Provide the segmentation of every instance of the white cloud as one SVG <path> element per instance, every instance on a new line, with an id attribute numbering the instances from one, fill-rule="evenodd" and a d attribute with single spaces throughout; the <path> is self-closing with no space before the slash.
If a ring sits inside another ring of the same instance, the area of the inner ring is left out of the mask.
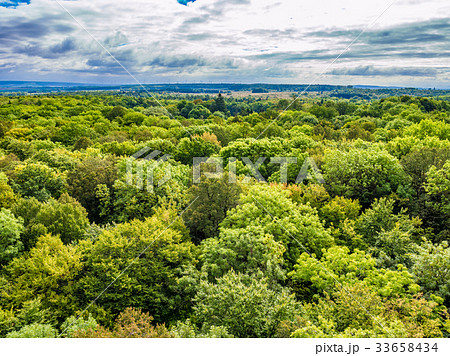
<path id="1" fill-rule="evenodd" d="M 133 1 L 115 0 L 60 1 L 78 21 L 134 74 L 143 82 L 187 81 L 270 82 L 305 83 L 314 79 L 353 39 L 357 34 L 381 14 L 393 0 L 314 0 L 197 0 L 184 7 L 175 0 L 137 0 Z M 1 25 L 0 44 L 0 79 L 81 81 L 102 82 L 133 82 L 126 74 L 90 36 L 53 0 L 31 0 L 31 5 L 20 6 L 15 9 L 0 8 Z M 426 1 L 398 0 L 333 67 L 320 81 L 346 84 L 354 81 L 356 76 L 344 75 L 346 68 L 382 67 L 402 68 L 421 67 L 427 73 L 434 73 L 433 68 L 447 66 L 450 55 L 447 50 L 450 33 L 450 23 L 441 20 L 449 17 L 450 5 L 447 0 L 432 0 Z M 420 25 L 420 29 L 430 32 L 412 42 L 399 43 L 389 42 L 389 36 L 399 38 L 398 31 L 412 31 Z M 389 78 L 385 75 L 371 75 L 369 84 L 385 84 L 400 77 Z M 35 37 L 19 26 L 25 22 L 41 27 Z M 448 85 L 448 76 L 437 70 L 436 81 L 443 85 Z M 376 36 L 383 36 L 383 30 L 390 31 L 383 41 L 375 41 Z M 425 26 L 428 22 L 442 25 L 434 28 Z M 402 82 L 407 77 L 408 71 L 403 71 Z"/>

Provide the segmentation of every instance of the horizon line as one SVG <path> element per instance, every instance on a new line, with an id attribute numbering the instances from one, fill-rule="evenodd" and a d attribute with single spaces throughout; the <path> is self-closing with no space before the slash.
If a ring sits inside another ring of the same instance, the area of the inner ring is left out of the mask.
<path id="1" fill-rule="evenodd" d="M 29 83 L 42 84 L 63 84 L 77 86 L 87 86 L 110 87 L 128 86 L 129 87 L 138 86 L 137 84 L 129 83 L 91 83 L 83 82 L 61 81 L 30 80 L 29 80 L 0 80 L 0 84 L 9 83 L 13 84 L 18 83 L 25 84 Z M 153 83 L 142 83 L 142 85 L 156 86 L 157 85 L 219 85 L 261 85 L 274 86 L 278 85 L 291 86 L 306 86 L 309 84 L 303 83 L 286 83 L 280 82 L 276 83 L 254 82 L 249 83 L 235 82 L 197 82 L 179 82 L 173 83 L 169 82 Z M 420 87 L 400 85 L 383 85 L 361 84 L 335 84 L 320 83 L 312 85 L 312 87 L 321 86 L 356 88 L 356 89 L 363 88 L 400 89 L 436 90 L 450 90 L 450 85 L 447 87 Z"/>

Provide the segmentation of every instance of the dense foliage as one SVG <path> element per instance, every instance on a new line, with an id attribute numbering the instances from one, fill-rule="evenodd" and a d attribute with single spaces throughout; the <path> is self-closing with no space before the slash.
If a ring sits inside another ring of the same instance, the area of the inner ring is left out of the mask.
<path id="1" fill-rule="evenodd" d="M 245 97 L 160 95 L 161 108 L 151 97 L 102 94 L 53 96 L 49 95 L 0 97 L 0 337 L 448 337 L 450 333 L 450 245 L 450 103 L 444 98 L 401 96 L 373 100 L 325 98 L 301 98 L 288 107 L 290 100 Z M 211 157 L 198 172 L 196 157 Z M 225 174 L 219 176 L 218 162 L 223 164 Z M 289 163 L 276 157 L 290 157 Z"/>

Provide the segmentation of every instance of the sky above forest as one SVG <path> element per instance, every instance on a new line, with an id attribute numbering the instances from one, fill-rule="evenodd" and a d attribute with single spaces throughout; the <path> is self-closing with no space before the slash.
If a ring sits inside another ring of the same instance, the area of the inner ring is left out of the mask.
<path id="1" fill-rule="evenodd" d="M 226 82 L 241 83 L 352 84 L 450 88 L 450 2 L 446 0 L 346 0 L 138 0 L 131 1 L 116 0 L 0 0 L 0 80 L 22 80 L 76 82 L 107 84 L 131 84 L 136 83 L 121 65 L 143 83 Z M 121 64 L 117 63 L 105 50 L 106 48 Z M 349 46 L 348 51 L 335 60 Z"/>

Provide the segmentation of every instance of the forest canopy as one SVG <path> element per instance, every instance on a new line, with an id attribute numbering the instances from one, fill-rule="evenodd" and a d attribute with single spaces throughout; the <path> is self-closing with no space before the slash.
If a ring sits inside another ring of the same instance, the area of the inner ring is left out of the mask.
<path id="1" fill-rule="evenodd" d="M 301 98 L 292 103 L 285 99 L 247 97 L 158 95 L 159 104 L 151 97 L 101 93 L 0 96 L 0 337 L 448 337 L 450 333 L 450 247 L 450 103 L 447 97 L 395 96 L 371 100 L 356 98 Z M 203 166 L 199 183 L 195 178 L 195 157 L 211 157 Z M 214 175 L 217 162 L 223 162 L 224 175 Z M 279 157 L 295 158 L 288 166 Z"/>

